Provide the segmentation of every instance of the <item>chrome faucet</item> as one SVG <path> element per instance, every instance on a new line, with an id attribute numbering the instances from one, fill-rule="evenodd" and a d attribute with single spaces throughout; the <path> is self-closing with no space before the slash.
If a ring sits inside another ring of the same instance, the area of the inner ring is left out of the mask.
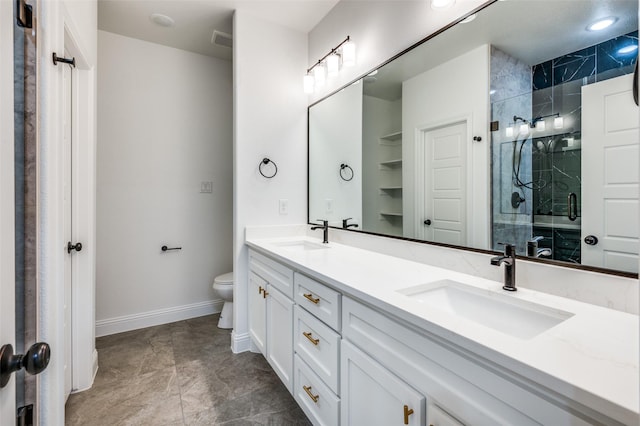
<path id="1" fill-rule="evenodd" d="M 539 242 L 545 238 L 541 236 L 536 236 L 527 242 L 527 256 L 536 258 L 541 256 L 550 257 L 552 254 L 552 250 L 549 248 L 539 248 Z"/>
<path id="2" fill-rule="evenodd" d="M 311 230 L 314 230 L 322 228 L 323 230 L 323 243 L 327 244 L 328 242 L 328 220 L 323 220 L 317 219 L 322 222 L 322 225 L 318 225 L 314 226 L 311 227 Z"/>
<path id="3" fill-rule="evenodd" d="M 504 255 L 502 256 L 493 257 L 490 262 L 492 265 L 499 266 L 504 263 L 505 267 L 504 272 L 504 284 L 502 288 L 507 291 L 516 291 L 516 249 L 514 244 L 505 244 L 504 249 Z"/>
<path id="4" fill-rule="evenodd" d="M 347 229 L 350 227 L 358 227 L 358 225 L 354 223 L 352 224 L 348 224 L 348 221 L 352 219 L 353 218 L 347 218 L 342 220 L 342 228 Z"/>

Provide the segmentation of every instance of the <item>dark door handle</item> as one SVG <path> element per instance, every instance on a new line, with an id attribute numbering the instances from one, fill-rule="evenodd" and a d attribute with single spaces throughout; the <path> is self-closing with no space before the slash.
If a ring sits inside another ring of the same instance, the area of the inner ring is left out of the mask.
<path id="1" fill-rule="evenodd" d="M 79 242 L 74 245 L 70 242 L 68 242 L 67 248 L 67 252 L 70 253 L 71 253 L 72 250 L 77 250 L 75 251 L 80 252 L 82 249 L 82 244 Z"/>
<path id="2" fill-rule="evenodd" d="M 570 193 L 568 196 L 567 200 L 568 204 L 567 209 L 568 210 L 567 215 L 569 220 L 574 221 L 577 219 L 578 215 L 577 199 L 577 195 L 574 193 Z"/>
<path id="3" fill-rule="evenodd" d="M 588 245 L 597 245 L 598 243 L 598 239 L 596 236 L 592 235 L 589 235 L 584 238 L 584 242 Z"/>
<path id="4" fill-rule="evenodd" d="M 3 345 L 0 349 L 0 388 L 5 387 L 9 381 L 12 373 L 23 368 L 31 375 L 35 375 L 40 373 L 45 370 L 49 363 L 50 359 L 50 348 L 48 344 L 43 342 L 39 342 L 32 345 L 24 355 L 13 353 L 13 346 L 10 344 Z"/>
<path id="5" fill-rule="evenodd" d="M 430 219 L 427 219 L 423 221 L 424 225 L 429 226 L 430 226 L 432 222 L 431 221 Z"/>

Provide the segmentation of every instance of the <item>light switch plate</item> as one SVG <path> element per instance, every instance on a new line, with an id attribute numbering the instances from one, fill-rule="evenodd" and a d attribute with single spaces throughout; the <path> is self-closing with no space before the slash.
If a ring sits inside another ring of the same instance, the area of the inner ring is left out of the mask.
<path id="1" fill-rule="evenodd" d="M 201 184 L 200 193 L 212 193 L 212 188 L 213 182 L 211 181 L 202 181 Z"/>
<path id="2" fill-rule="evenodd" d="M 279 202 L 279 214 L 282 215 L 287 215 L 288 213 L 288 199 L 280 199 Z"/>

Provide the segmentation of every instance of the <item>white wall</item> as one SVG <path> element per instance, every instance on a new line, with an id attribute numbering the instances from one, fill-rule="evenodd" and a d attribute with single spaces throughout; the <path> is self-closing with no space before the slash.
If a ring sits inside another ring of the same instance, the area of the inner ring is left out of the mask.
<path id="1" fill-rule="evenodd" d="M 244 239 L 245 226 L 277 225 L 307 222 L 306 158 L 307 150 L 307 121 L 306 114 L 307 98 L 302 89 L 302 74 L 307 66 L 307 39 L 305 34 L 263 20 L 243 11 L 236 11 L 234 18 L 234 248 L 234 331 L 232 341 L 232 349 L 237 352 L 249 349 L 250 341 L 248 333 L 247 314 L 248 259 Z M 267 156 L 278 164 L 278 174 L 272 179 L 263 178 L 258 171 L 258 163 Z M 279 199 L 288 199 L 288 215 L 279 215 Z"/>
<path id="2" fill-rule="evenodd" d="M 429 1 L 343 1 L 338 3 L 309 34 L 309 47 L 308 64 L 305 68 L 312 64 L 327 53 L 349 34 L 356 45 L 357 63 L 355 67 L 341 70 L 339 76 L 330 80 L 323 90 L 319 90 L 311 96 L 312 101 L 319 99 L 372 70 L 391 57 L 401 52 L 430 34 L 485 3 L 485 0 L 459 0 L 450 8 L 438 11 L 431 9 Z M 302 80 L 304 68 L 298 72 L 298 80 Z"/>
<path id="3" fill-rule="evenodd" d="M 219 309 L 211 284 L 215 276 L 230 271 L 232 266 L 232 68 L 230 62 L 100 31 L 98 39 L 100 71 L 98 79 L 97 270 L 96 335 L 102 335 L 202 315 Z M 212 193 L 201 193 L 202 181 L 213 183 Z M 178 251 L 161 252 L 162 245 L 183 247 Z"/>
<path id="4" fill-rule="evenodd" d="M 403 105 L 402 109 L 403 149 L 403 205 L 405 236 L 416 238 L 420 224 L 424 218 L 415 218 L 416 182 L 413 178 L 418 175 L 415 162 L 417 145 L 422 130 L 429 129 L 465 120 L 467 127 L 467 139 L 466 182 L 464 186 L 467 188 L 466 222 L 468 234 L 466 246 L 486 249 L 489 245 L 489 233 L 486 225 L 490 219 L 489 192 L 489 154 L 490 150 L 488 126 L 489 120 L 489 70 L 490 48 L 487 44 L 473 50 L 408 80 L 403 83 Z M 472 142 L 474 135 L 482 138 L 482 142 Z"/>
<path id="5" fill-rule="evenodd" d="M 363 102 L 362 92 L 363 84 L 349 86 L 340 92 L 320 103 L 309 111 L 309 156 L 312 160 L 309 166 L 309 191 L 316 195 L 309 203 L 309 217 L 310 221 L 327 220 L 331 226 L 342 226 L 342 219 L 352 218 L 351 223 L 362 224 L 362 144 Z M 342 164 L 347 164 L 351 169 L 340 169 Z"/>

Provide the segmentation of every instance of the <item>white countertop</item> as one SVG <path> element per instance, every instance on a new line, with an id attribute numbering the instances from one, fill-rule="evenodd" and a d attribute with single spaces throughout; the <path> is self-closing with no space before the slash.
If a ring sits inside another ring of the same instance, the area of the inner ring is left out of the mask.
<path id="1" fill-rule="evenodd" d="M 325 250 L 295 250 L 278 244 L 288 241 L 304 240 L 319 244 L 322 240 L 305 237 L 246 239 L 248 245 L 336 288 L 346 295 L 350 295 L 450 341 L 556 392 L 625 424 L 638 424 L 640 419 L 639 348 L 639 316 L 523 288 L 514 293 L 501 290 L 502 283 L 344 245 L 330 242 Z M 571 318 L 529 339 L 514 337 L 438 309 L 425 309 L 424 305 L 396 291 L 443 279 L 450 279 L 491 292 L 497 292 L 513 298 L 535 303 L 574 314 Z"/>

